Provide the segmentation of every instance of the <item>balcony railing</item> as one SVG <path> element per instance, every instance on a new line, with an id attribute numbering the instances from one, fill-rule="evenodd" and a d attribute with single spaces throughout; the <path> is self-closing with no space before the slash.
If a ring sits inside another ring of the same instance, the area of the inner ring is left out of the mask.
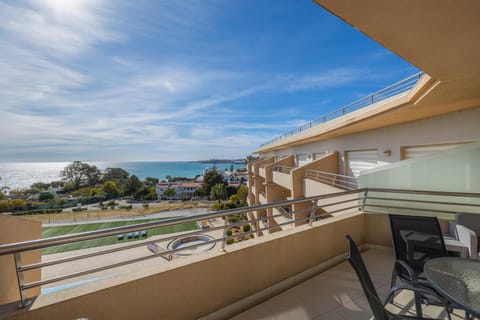
<path id="1" fill-rule="evenodd" d="M 358 183 L 357 178 L 349 176 L 341 175 L 317 170 L 307 169 L 305 173 L 305 178 L 320 182 L 326 184 L 330 186 L 335 187 L 346 190 L 353 190 L 358 188 Z"/>
<path id="2" fill-rule="evenodd" d="M 400 211 L 406 214 L 453 214 L 460 210 L 480 212 L 480 193 L 465 193 L 365 188 L 297 199 L 282 201 L 266 204 L 208 213 L 196 216 L 190 216 L 87 232 L 16 243 L 0 245 L 0 256 L 7 255 L 13 255 L 16 269 L 18 284 L 22 307 L 28 306 L 29 300 L 25 293 L 27 289 L 33 288 L 134 263 L 162 256 L 167 256 L 183 250 L 191 250 L 204 245 L 220 243 L 224 250 L 229 242 L 234 241 L 240 237 L 248 238 L 259 234 L 264 231 L 293 223 L 302 222 L 312 225 L 316 220 L 351 212 L 352 208 L 368 212 L 391 212 Z M 214 226 L 205 230 L 196 230 L 191 232 L 183 233 L 181 237 L 189 237 L 218 230 L 223 235 L 203 243 L 198 243 L 180 248 L 165 250 L 158 254 L 152 254 L 119 262 L 93 267 L 87 270 L 56 275 L 51 278 L 30 282 L 24 282 L 24 272 L 41 268 L 113 253 L 158 243 L 166 243 L 179 237 L 178 235 L 168 236 L 164 238 L 134 243 L 123 246 L 99 250 L 94 252 L 80 254 L 74 251 L 68 256 L 47 261 L 29 264 L 22 264 L 21 253 L 23 252 L 95 239 L 131 232 L 212 219 L 224 218 L 225 223 L 220 226 Z M 267 217 L 258 217 L 254 219 L 252 213 L 276 208 L 279 214 L 270 216 L 272 218 L 285 216 L 286 212 L 283 208 L 302 203 L 310 203 L 310 209 L 291 210 L 292 219 L 284 223 L 270 225 L 269 218 L 264 228 L 254 228 L 229 236 L 227 230 L 233 227 L 240 227 L 247 224 L 256 224 L 263 222 Z M 229 223 L 229 217 L 243 216 L 246 220 L 233 219 Z M 341 208 L 328 211 L 328 208 L 338 208 L 338 204 L 344 204 Z M 323 208 L 321 215 L 316 214 L 318 208 Z M 350 195 L 355 197 L 344 197 Z"/>
<path id="3" fill-rule="evenodd" d="M 409 77 L 378 91 L 367 96 L 335 110 L 320 117 L 301 126 L 262 144 L 259 146 L 263 147 L 309 129 L 319 124 L 321 124 L 340 117 L 347 114 L 375 103 L 400 94 L 412 89 L 422 76 L 424 72 L 420 72 Z"/>
<path id="4" fill-rule="evenodd" d="M 279 172 L 281 173 L 290 174 L 290 173 L 293 168 L 294 167 L 280 166 L 275 166 L 273 169 L 273 171 Z"/>

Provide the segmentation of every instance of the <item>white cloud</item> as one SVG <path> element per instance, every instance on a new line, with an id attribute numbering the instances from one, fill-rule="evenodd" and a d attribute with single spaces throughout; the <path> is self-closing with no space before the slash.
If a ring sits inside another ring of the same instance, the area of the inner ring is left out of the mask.
<path id="1" fill-rule="evenodd" d="M 78 0 L 72 1 L 52 0 L 32 1 L 15 6 L 5 3 L 0 4 L 0 28 L 3 32 L 3 36 L 37 50 L 43 50 L 51 56 L 66 55 L 77 55 L 90 48 L 100 42 L 117 41 L 121 39 L 121 35 L 109 29 L 106 25 L 108 21 L 104 18 L 109 9 L 105 1 L 97 0 Z"/>

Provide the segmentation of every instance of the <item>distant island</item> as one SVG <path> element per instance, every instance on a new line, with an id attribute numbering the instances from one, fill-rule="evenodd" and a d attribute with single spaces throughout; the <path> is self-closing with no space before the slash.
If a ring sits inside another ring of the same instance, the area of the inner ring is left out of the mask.
<path id="1" fill-rule="evenodd" d="M 210 160 L 206 160 L 192 161 L 196 163 L 209 164 L 216 164 L 220 163 L 225 164 L 245 164 L 245 159 L 208 159 Z"/>

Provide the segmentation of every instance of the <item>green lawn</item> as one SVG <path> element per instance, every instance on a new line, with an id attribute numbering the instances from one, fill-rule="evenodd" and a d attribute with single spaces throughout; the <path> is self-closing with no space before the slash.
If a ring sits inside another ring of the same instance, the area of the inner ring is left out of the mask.
<path id="1" fill-rule="evenodd" d="M 78 233 L 96 230 L 123 226 L 161 220 L 166 218 L 158 218 L 156 219 L 146 219 L 125 221 L 103 222 L 99 223 L 77 224 L 53 227 L 46 227 L 42 228 L 42 237 L 46 238 L 68 234 Z M 121 241 L 117 240 L 117 236 L 113 236 L 64 245 L 47 248 L 42 249 L 42 254 L 49 254 L 63 252 L 73 250 L 82 249 L 100 246 L 146 239 L 141 237 L 137 238 L 127 239 L 126 233 L 124 233 L 124 240 Z M 148 237 L 155 235 L 187 231 L 196 229 L 195 222 L 191 222 L 178 225 L 162 227 L 148 230 Z"/>

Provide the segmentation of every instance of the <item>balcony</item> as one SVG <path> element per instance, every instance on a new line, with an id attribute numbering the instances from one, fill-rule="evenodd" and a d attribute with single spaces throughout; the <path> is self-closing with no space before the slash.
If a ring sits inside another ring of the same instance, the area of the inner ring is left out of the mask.
<path id="1" fill-rule="evenodd" d="M 260 192 L 259 195 L 259 200 L 260 204 L 267 204 L 267 199 L 265 193 L 266 192 Z"/>
<path id="2" fill-rule="evenodd" d="M 261 178 L 266 178 L 265 168 L 264 167 L 260 167 L 259 170 L 259 176 L 263 177 Z"/>
<path id="3" fill-rule="evenodd" d="M 345 261 L 338 265 L 276 296 L 233 317 L 232 320 L 268 319 L 285 320 L 295 319 L 336 320 L 366 320 L 372 318 L 372 313 L 356 275 L 349 263 Z M 393 266 L 392 251 L 387 248 L 366 249 L 362 254 L 364 260 L 380 297 L 385 297 L 390 287 L 391 273 Z M 393 313 L 414 316 L 415 312 L 413 297 L 409 292 L 404 291 L 395 297 L 394 304 L 389 304 L 387 308 Z M 436 319 L 448 319 L 444 309 L 436 306 L 423 306 L 424 316 Z M 464 311 L 454 310 L 452 320 L 464 319 Z"/>
<path id="4" fill-rule="evenodd" d="M 265 310 L 270 310 L 270 314 L 279 316 L 304 313 L 304 318 L 315 319 L 361 319 L 370 312 L 361 301 L 357 282 L 344 262 L 346 249 L 345 234 L 350 234 L 365 250 L 368 266 L 381 293 L 390 278 L 391 255 L 388 251 L 390 241 L 387 216 L 379 211 L 394 208 L 408 214 L 441 214 L 447 218 L 456 212 L 459 203 L 473 212 L 478 209 L 479 194 L 472 194 L 384 189 L 359 189 L 332 194 L 209 213 L 198 216 L 178 218 L 60 237 L 4 245 L 0 245 L 0 256 L 14 260 L 19 278 L 30 269 L 58 268 L 48 276 L 37 281 L 21 282 L 19 288 L 27 308 L 17 309 L 18 302 L 0 306 L 1 319 L 45 319 L 58 318 L 73 319 L 84 317 L 95 319 L 136 318 L 192 319 L 197 318 L 222 319 L 234 316 L 241 317 L 255 313 L 259 319 Z M 218 222 L 207 230 L 200 230 L 111 247 L 102 247 L 90 252 L 70 252 L 64 256 L 35 263 L 23 263 L 16 258 L 17 254 L 42 248 L 104 237 L 141 229 L 148 229 L 207 219 Z M 299 220 L 294 218 L 273 226 L 260 224 L 265 218 L 243 220 L 229 220 L 254 211 L 272 210 L 274 219 L 286 214 L 279 208 L 292 207 L 292 217 L 296 217 L 295 204 L 313 203 L 309 216 L 301 218 L 306 224 L 271 234 L 258 235 L 270 227 L 289 225 Z M 192 250 L 204 244 L 194 244 L 181 248 L 173 248 L 165 245 L 180 236 L 193 237 L 201 234 L 211 235 L 211 239 L 205 243 L 216 245 L 210 250 L 190 256 L 176 257 L 172 260 L 162 258 L 179 255 L 182 250 Z M 335 214 L 318 215 L 316 210 L 320 201 L 324 207 L 336 205 L 346 196 L 356 196 L 356 211 L 341 210 Z M 65 289 L 36 297 L 25 295 L 26 289 L 60 282 Z M 63 281 L 75 281 L 84 276 L 89 276 L 93 281 L 70 287 Z M 244 311 L 270 298 L 285 304 L 259 305 L 255 311 Z M 146 247 L 151 244 L 166 248 L 157 252 L 149 252 Z M 245 231 L 229 235 L 225 231 L 236 226 Z M 442 225 L 445 229 L 448 224 L 446 220 L 441 220 Z M 318 310 L 311 306 L 315 303 L 321 305 Z M 242 227 L 250 223 L 251 231 Z M 12 274 L 12 281 L 16 284 L 16 275 Z M 119 259 L 116 263 L 108 257 Z M 383 261 L 380 267 L 375 261 Z M 235 243 L 227 244 L 233 238 Z M 405 308 L 412 305 L 406 302 Z"/>
<path id="5" fill-rule="evenodd" d="M 290 173 L 293 169 L 293 167 L 281 166 L 275 166 L 272 173 L 273 177 L 273 182 L 283 187 L 288 190 L 292 190 L 292 179 Z"/>

